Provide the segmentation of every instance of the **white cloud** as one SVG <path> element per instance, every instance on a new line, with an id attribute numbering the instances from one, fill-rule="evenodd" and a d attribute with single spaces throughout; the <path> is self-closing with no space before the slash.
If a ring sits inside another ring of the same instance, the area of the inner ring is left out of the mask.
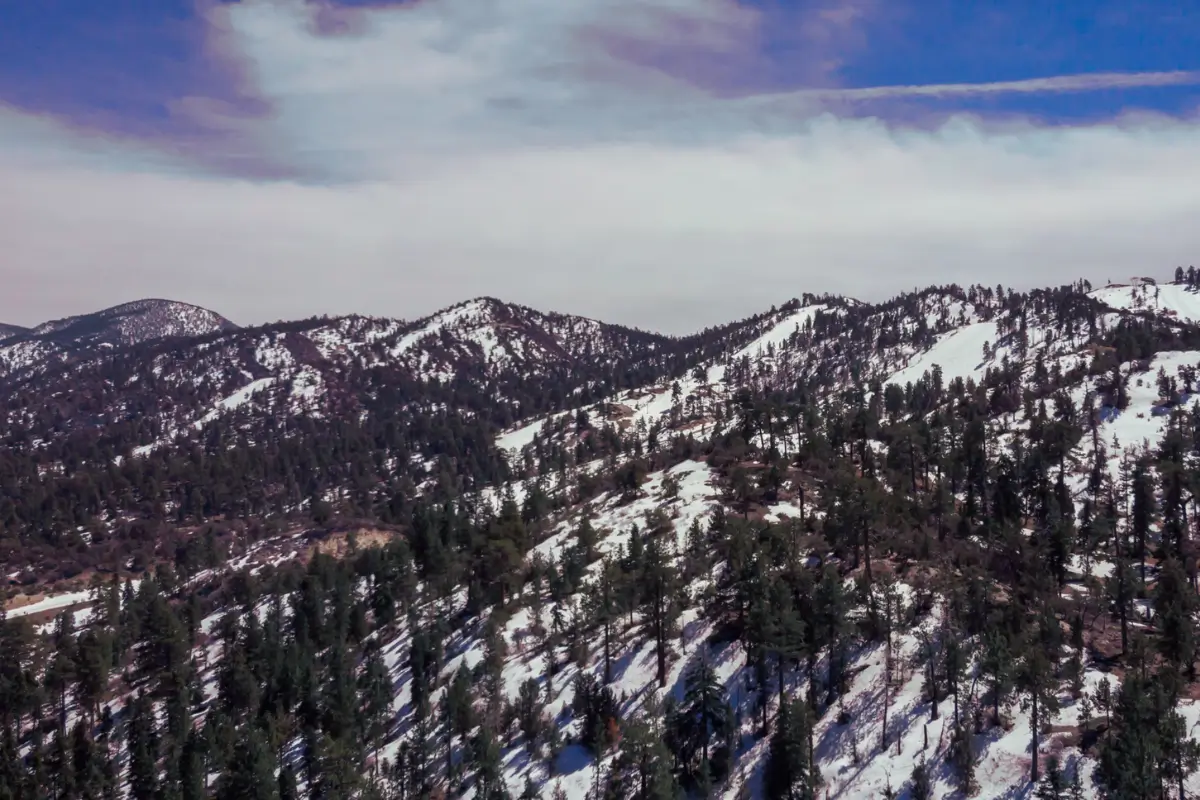
<path id="1" fill-rule="evenodd" d="M 645 38 L 663 18 L 688 12 L 731 32 L 717 47 L 753 42 L 755 21 L 726 3 L 657 0 L 657 15 L 622 16 L 645 1 L 444 0 L 391 11 L 354 12 L 345 35 L 317 36 L 311 10 L 293 2 L 256 0 L 232 7 L 226 46 L 236 48 L 277 113 L 251 132 L 280 158 L 333 180 L 259 182 L 199 174 L 131 143 L 86 139 L 52 124 L 5 112 L 0 117 L 0 266 L 7 288 L 0 296 L 0 320 L 29 323 L 143 296 L 168 296 L 209 306 L 241 322 L 347 311 L 413 317 L 469 296 L 489 294 L 532 305 L 681 333 L 753 312 L 806 291 L 835 291 L 872 299 L 933 282 L 1035 285 L 1165 271 L 1196 260 L 1200 239 L 1200 129 L 1193 120 L 1147 119 L 1077 127 L 993 126 L 962 117 L 931 131 L 716 97 L 665 72 L 623 61 L 603 46 L 614 19 Z"/>
<path id="2" fill-rule="evenodd" d="M 1156 72 L 1115 72 L 1066 75 L 994 82 L 911 85 L 891 85 L 868 87 L 800 90 L 768 96 L 762 99 L 848 100 L 862 101 L 906 97 L 929 97 L 940 98 L 1003 94 L 1066 93 L 1118 89 L 1200 85 L 1200 71 L 1160 71 Z"/>

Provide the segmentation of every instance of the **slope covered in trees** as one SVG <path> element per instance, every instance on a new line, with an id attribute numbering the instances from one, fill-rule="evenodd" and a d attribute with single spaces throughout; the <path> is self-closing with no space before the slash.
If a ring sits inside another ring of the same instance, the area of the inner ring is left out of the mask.
<path id="1" fill-rule="evenodd" d="M 154 390 L 96 377 L 91 399 L 62 398 L 57 419 L 42 408 L 72 380 L 125 368 L 122 355 L 19 387 L 9 410 L 40 421 L 24 434 L 9 427 L 0 512 L 14 581 L 45 576 L 49 560 L 74 557 L 91 589 L 57 617 L 53 605 L 13 607 L 0 629 L 0 797 L 266 798 L 571 797 L 1182 797 L 1199 790 L 1196 692 L 1200 407 L 1193 402 L 1200 334 L 1184 313 L 1162 313 L 1155 291 L 1190 292 L 1183 284 L 1093 291 L 1084 284 L 1024 294 L 980 287 L 931 289 L 876 306 L 811 296 L 747 322 L 680 341 L 618 331 L 605 359 L 463 360 L 448 381 L 419 371 L 435 347 L 456 351 L 472 326 L 421 324 L 422 360 L 319 367 L 324 391 L 295 408 L 281 384 L 159 442 L 103 415 Z M 205 371 L 205 352 L 243 352 L 268 331 L 231 333 L 160 353 Z M 547 396 L 496 393 L 507 373 L 558 391 Z M 294 325 L 310 343 L 326 322 Z"/>

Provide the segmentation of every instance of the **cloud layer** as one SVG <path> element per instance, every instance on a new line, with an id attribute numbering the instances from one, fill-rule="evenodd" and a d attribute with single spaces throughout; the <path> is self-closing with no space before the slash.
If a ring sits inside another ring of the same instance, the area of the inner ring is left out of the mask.
<path id="1" fill-rule="evenodd" d="M 767 16 L 723 0 L 506 0 L 430 0 L 397 8 L 349 9 L 276 0 L 254 0 L 214 10 L 219 48 L 238 60 L 272 114 L 261 118 L 227 115 L 197 96 L 186 110 L 223 133 L 200 144 L 100 136 L 13 111 L 0 111 L 0 275 L 0 320 L 25 324 L 143 296 L 168 296 L 212 307 L 240 322 L 347 312 L 411 317 L 481 294 L 679 333 L 763 309 L 806 291 L 834 291 L 870 299 L 933 282 L 1041 285 L 1081 277 L 1118 279 L 1200 261 L 1200 125 L 1193 119 L 1139 117 L 1073 127 L 955 117 L 918 128 L 837 114 L 840 102 L 996 92 L 1067 91 L 1194 81 L 1194 73 L 1090 76 L 964 86 L 855 88 L 837 87 L 831 67 L 867 5 L 830 3 L 807 8 L 812 59 L 803 65 L 814 88 L 782 94 L 762 89 L 759 60 Z M 708 53 L 738 63 L 737 82 L 689 66 Z"/>

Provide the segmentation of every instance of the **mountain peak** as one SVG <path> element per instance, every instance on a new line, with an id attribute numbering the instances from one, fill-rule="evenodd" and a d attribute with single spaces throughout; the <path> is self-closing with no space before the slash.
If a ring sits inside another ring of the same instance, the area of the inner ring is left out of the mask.
<path id="1" fill-rule="evenodd" d="M 213 311 L 187 303 L 159 298 L 146 298 L 125 303 L 88 314 L 73 316 L 46 322 L 28 331 L 24 335 L 48 340 L 64 345 L 96 345 L 127 346 L 158 339 L 195 336 L 236 329 L 237 325 Z"/>
<path id="2" fill-rule="evenodd" d="M 129 302 L 95 312 L 48 321 L 29 329 L 12 326 L 0 326 L 0 377 L 8 378 L 45 368 L 90 350 L 132 346 L 157 340 L 196 337 L 238 329 L 237 325 L 215 312 L 188 303 L 156 298 L 148 298 Z"/>

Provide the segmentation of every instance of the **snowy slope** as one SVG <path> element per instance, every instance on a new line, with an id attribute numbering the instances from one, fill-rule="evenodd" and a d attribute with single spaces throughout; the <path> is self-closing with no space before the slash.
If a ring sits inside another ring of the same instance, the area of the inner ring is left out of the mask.
<path id="1" fill-rule="evenodd" d="M 1090 297 L 1114 309 L 1124 311 L 1147 312 L 1179 319 L 1188 322 L 1200 322 L 1200 293 L 1178 284 L 1132 286 L 1126 285 L 1113 285 L 1091 292 Z"/>
<path id="2" fill-rule="evenodd" d="M 982 376 L 991 357 L 984 357 L 984 346 L 992 347 L 997 342 L 998 330 L 995 322 L 978 322 L 943 335 L 932 348 L 915 356 L 904 368 L 892 374 L 885 382 L 902 385 L 919 380 L 925 373 L 937 366 L 941 368 L 944 381 L 950 381 L 957 377 L 966 378 L 972 377 L 977 379 Z"/>
<path id="3" fill-rule="evenodd" d="M 947 696 L 938 704 L 936 721 L 923 690 L 923 675 L 915 663 L 922 638 L 943 636 L 941 606 L 936 606 L 909 631 L 896 637 L 891 682 L 886 681 L 884 645 L 865 646 L 850 654 L 850 691 L 815 724 L 815 752 L 823 782 L 821 796 L 836 800 L 883 797 L 887 788 L 900 792 L 917 764 L 928 764 L 938 800 L 961 797 L 949 761 L 955 698 Z M 669 516 L 679 544 L 694 520 L 704 521 L 719 501 L 713 472 L 702 462 L 686 461 L 668 470 L 651 474 L 632 504 L 607 495 L 571 512 L 533 552 L 554 562 L 573 546 L 578 514 L 586 513 L 599 537 L 600 554 L 616 554 L 627 542 L 633 525 L 644 525 L 646 515 L 662 508 Z M 743 797 L 764 798 L 763 777 L 768 741 L 754 736 L 756 691 L 748 687 L 751 671 L 747 652 L 737 643 L 711 647 L 706 643 L 714 630 L 696 605 L 682 612 L 680 637 L 674 642 L 665 692 L 682 699 L 685 673 L 703 657 L 713 666 L 741 720 L 738 768 L 719 796 L 727 800 Z M 1002 707 L 1003 726 L 988 725 L 972 738 L 977 757 L 975 798 L 999 800 L 1030 796 L 1031 732 L 1028 715 L 1014 694 Z M 593 788 L 596 765 L 589 753 L 577 745 L 566 746 L 550 774 L 542 761 L 530 763 L 519 740 L 504 751 L 504 778 L 511 794 L 519 793 L 528 777 L 541 786 L 544 797 L 559 789 L 571 800 L 586 800 Z M 653 643 L 636 626 L 619 632 L 612 687 L 625 717 L 635 716 L 658 691 Z M 531 632 L 536 622 L 527 608 L 513 614 L 502 632 L 509 648 L 501 680 L 508 699 L 515 700 L 524 680 L 542 680 L 547 666 Z M 1054 732 L 1041 737 L 1037 758 L 1056 753 L 1068 774 L 1081 769 L 1085 790 L 1094 791 L 1090 772 L 1096 763 L 1071 743 L 1081 710 L 1078 702 L 1065 691 L 1059 694 L 1060 710 L 1050 721 Z M 546 711 L 567 738 L 579 732 L 570 712 L 578 666 L 568 661 L 565 650 L 555 654 L 562 667 L 551 687 Z M 483 658 L 482 642 L 469 637 L 452 641 L 441 678 L 447 682 L 460 666 L 475 667 Z M 984 689 L 972 663 L 958 701 L 964 714 L 984 700 Z M 1104 679 L 1115 689 L 1118 678 L 1087 664 L 1082 685 L 1090 693 Z M 599 677 L 604 671 L 597 642 L 583 670 Z M 409 639 L 401 639 L 390 653 L 397 672 Z M 888 706 L 887 748 L 881 751 L 884 693 Z M 796 696 L 806 693 L 806 680 L 798 675 L 787 687 Z M 668 473 L 680 481 L 677 496 L 663 494 Z M 913 589 L 902 582 L 897 586 L 902 604 L 913 603 Z M 708 579 L 704 577 L 689 587 L 689 596 L 701 597 Z M 395 708 L 405 707 L 409 686 L 402 682 Z M 1190 704 L 1183 707 L 1191 723 L 1200 717 L 1200 708 Z M 583 595 L 577 594 L 564 601 L 568 617 Z M 1075 574 L 1069 590 L 1084 591 L 1083 576 Z M 394 758 L 399 741 L 381 752 L 382 759 Z M 602 774 L 613 766 L 611 754 L 599 765 Z M 1200 790 L 1200 776 L 1192 777 L 1188 787 Z M 552 601 L 543 611 L 546 620 L 555 612 Z M 1092 573 L 1103 572 L 1107 566 L 1098 563 Z"/>
<path id="4" fill-rule="evenodd" d="M 415 323 L 355 317 L 321 321 L 301 330 L 243 332 L 190 348 L 187 372 L 178 370 L 178 355 L 162 352 L 151 362 L 155 378 L 168 386 L 195 389 L 204 402 L 168 420 L 165 438 L 139 449 L 161 447 L 221 416 L 313 408 L 337 390 L 342 374 L 358 370 L 406 370 L 419 380 L 494 379 L 622 356 L 621 336 L 588 319 L 547 315 L 481 298 L 456 306 Z M 845 308 L 829 303 L 787 308 L 764 319 L 752 335 L 668 378 L 621 392 L 606 401 L 523 421 L 498 436 L 496 445 L 515 454 L 544 438 L 568 441 L 577 412 L 648 437 L 656 427 L 696 434 L 701 443 L 738 402 L 738 389 L 788 387 L 819 369 L 829 369 L 829 397 L 849 385 L 850 369 L 903 386 L 938 366 L 946 382 L 958 377 L 979 380 L 1003 359 L 1016 357 L 1012 320 L 991 307 L 942 293 L 923 298 L 912 313 L 889 317 L 886 310 L 856 321 L 876 335 L 877 350 L 853 349 L 836 325 L 824 339 L 812 333 L 819 323 L 840 320 Z M 941 611 L 937 607 L 897 640 L 894 678 L 886 683 L 882 645 L 867 646 L 852 653 L 850 692 L 816 724 L 817 755 L 827 798 L 883 797 L 886 787 L 899 790 L 917 763 L 930 764 L 937 798 L 958 797 L 947 762 L 954 698 L 941 701 L 936 722 L 913 661 L 922 634 L 938 635 Z M 703 524 L 722 499 L 716 471 L 702 460 L 686 460 L 649 475 L 636 494 L 610 492 L 560 512 L 530 551 L 532 556 L 558 562 L 576 543 L 575 530 L 585 515 L 600 538 L 596 549 L 601 556 L 617 556 L 661 511 L 679 549 L 694 522 Z M 739 644 L 707 645 L 713 626 L 702 614 L 702 597 L 713 576 L 694 581 L 672 654 L 666 691 L 679 696 L 687 669 L 702 657 L 713 663 L 742 719 L 738 773 L 723 792 L 731 800 L 744 788 L 759 799 L 767 741 L 755 739 L 747 654 Z M 1090 761 L 1070 743 L 1079 705 L 1064 692 L 1053 735 L 1033 754 L 1028 717 L 1017 702 L 1007 703 L 1001 727 L 987 726 L 973 738 L 979 757 L 977 798 L 1027 798 L 1031 759 L 1060 752 L 1069 772 Z M 1154 413 L 1159 403 L 1155 374 L 1200 366 L 1200 351 L 1159 352 L 1144 371 L 1133 363 L 1118 366 L 1129 379 L 1130 408 L 1101 423 L 1114 471 L 1121 453 L 1158 442 L 1168 418 Z M 587 797 L 595 776 L 592 758 L 577 745 L 565 748 L 551 776 L 542 764 L 528 761 L 518 741 L 503 754 L 509 791 L 519 793 L 526 777 L 580 800 Z M 1024 331 L 1029 349 L 1018 369 L 1020 382 L 1028 386 L 1036 358 L 1063 373 L 1091 358 L 1089 331 L 1059 332 L 1049 315 L 1029 314 Z M 615 687 L 626 715 L 635 714 L 657 691 L 653 648 L 637 620 L 620 632 Z M 533 612 L 523 607 L 502 628 L 510 650 L 502 672 L 504 691 L 513 700 L 525 680 L 546 675 L 546 655 L 532 644 Z M 1099 318 L 1102 330 L 1128 311 L 1152 310 L 1167 317 L 1186 318 L 1192 293 L 1166 292 L 1147 309 L 1147 290 L 1112 287 L 1091 294 L 1114 311 Z M 548 687 L 550 715 L 568 737 L 579 731 L 569 712 L 575 676 L 582 670 L 600 674 L 599 656 L 594 645 L 585 664 L 573 664 L 561 650 L 553 655 L 564 666 Z M 447 681 L 459 666 L 478 664 L 484 655 L 476 623 L 455 632 L 441 677 Z M 386 655 L 398 687 L 394 710 L 402 714 L 411 694 L 403 663 L 410 640 L 403 629 L 387 644 Z M 1070 460 L 1072 489 L 1080 490 L 1079 467 L 1089 462 L 1091 443 L 1086 435 Z M 1096 393 L 1097 381 L 1081 380 L 1065 389 L 1079 409 Z M 765 508 L 766 521 L 799 516 L 795 503 L 787 499 Z M 1029 423 L 1021 409 L 992 419 L 996 426 L 1017 431 Z M 974 673 L 958 699 L 964 707 L 980 702 L 982 691 Z M 558 607 L 547 601 L 544 613 L 571 612 L 583 599 L 578 590 Z M 73 605 L 66 595 L 43 601 L 27 614 Z M 555 489 L 569 488 L 575 475 L 604 465 L 578 463 Z M 880 751 L 884 699 L 890 709 L 887 748 Z M 1112 677 L 1089 664 L 1085 685 Z M 491 486 L 477 495 L 494 507 L 501 491 Z M 1089 564 L 1095 575 L 1112 573 L 1112 564 Z M 531 477 L 512 487 L 520 504 Z M 400 741 L 392 741 L 379 757 L 394 758 Z M 915 589 L 901 582 L 900 593 L 910 603 Z M 1200 720 L 1200 709 L 1188 705 L 1189 722 Z M 1067 591 L 1084 590 L 1077 574 Z M 789 690 L 804 692 L 799 675 Z"/>
<path id="5" fill-rule="evenodd" d="M 47 596 L 35 602 L 8 609 L 6 613 L 7 618 L 18 618 L 66 608 L 72 606 L 90 602 L 92 598 L 92 591 L 79 591 Z"/>
<path id="6" fill-rule="evenodd" d="M 840 309 L 823 304 L 814 304 L 776 313 L 763 322 L 760 331 L 749 342 L 709 360 L 698 363 L 683 376 L 622 392 L 607 401 L 584 406 L 582 410 L 594 419 L 614 422 L 622 430 L 646 430 L 655 425 L 682 430 L 691 430 L 699 435 L 712 431 L 712 418 L 717 405 L 725 402 L 739 386 L 785 380 L 793 371 L 806 363 L 807 352 L 795 342 L 819 314 L 838 314 Z M 532 444 L 540 434 L 553 435 L 551 428 L 573 414 L 560 413 L 534 419 L 505 431 L 497 438 L 497 445 L 503 449 L 517 451 Z M 740 384 L 730 380 L 730 370 L 734 367 L 747 370 L 748 382 Z"/>

